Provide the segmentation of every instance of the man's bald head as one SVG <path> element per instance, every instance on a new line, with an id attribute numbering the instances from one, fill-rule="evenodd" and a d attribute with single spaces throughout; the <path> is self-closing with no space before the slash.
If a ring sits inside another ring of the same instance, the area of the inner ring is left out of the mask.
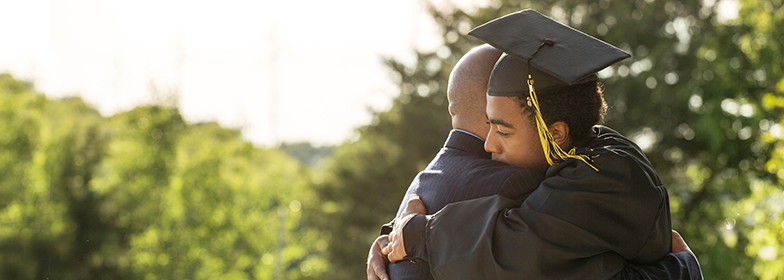
<path id="1" fill-rule="evenodd" d="M 452 117 L 452 128 L 465 130 L 485 138 L 489 130 L 489 126 L 486 122 L 485 110 L 486 104 L 486 94 L 489 77 L 495 64 L 502 52 L 489 45 L 485 44 L 477 47 L 473 49 L 466 54 L 457 62 L 450 75 L 448 85 L 447 95 L 449 102 L 449 111 Z"/>

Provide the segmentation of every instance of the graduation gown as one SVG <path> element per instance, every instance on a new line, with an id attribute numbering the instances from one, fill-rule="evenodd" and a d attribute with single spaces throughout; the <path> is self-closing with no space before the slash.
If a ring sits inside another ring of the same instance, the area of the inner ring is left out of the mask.
<path id="1" fill-rule="evenodd" d="M 426 258 L 436 279 L 608 279 L 621 270 L 626 263 L 653 263 L 669 253 L 671 246 L 671 228 L 668 195 L 660 179 L 639 147 L 627 138 L 604 126 L 595 126 L 595 136 L 578 148 L 578 153 L 592 155 L 597 172 L 579 160 L 570 160 L 549 168 L 541 185 L 519 207 L 514 201 L 498 196 L 477 199 L 451 204 L 428 218 L 425 231 Z"/>

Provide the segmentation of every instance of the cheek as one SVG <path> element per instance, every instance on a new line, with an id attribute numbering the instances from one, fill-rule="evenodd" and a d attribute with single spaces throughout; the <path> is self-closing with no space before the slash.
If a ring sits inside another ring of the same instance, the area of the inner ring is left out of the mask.
<path id="1" fill-rule="evenodd" d="M 514 165 L 521 167 L 525 167 L 527 160 L 531 158 L 530 147 L 527 147 L 519 141 L 512 143 L 508 143 L 510 144 L 507 148 L 506 152 L 506 156 L 508 160 L 514 162 Z"/>
<path id="2" fill-rule="evenodd" d="M 514 147 L 510 147 L 515 158 L 515 160 L 523 165 L 527 168 L 531 168 L 537 165 L 539 159 L 543 159 L 543 153 L 541 146 L 539 145 L 538 136 L 536 139 L 529 137 L 525 139 L 518 139 L 521 141 L 516 141 Z"/>
<path id="3" fill-rule="evenodd" d="M 532 153 L 532 148 L 534 148 L 534 146 L 530 143 L 526 141 L 516 141 L 513 148 L 511 148 L 518 156 L 519 157 L 527 157 L 531 155 Z"/>

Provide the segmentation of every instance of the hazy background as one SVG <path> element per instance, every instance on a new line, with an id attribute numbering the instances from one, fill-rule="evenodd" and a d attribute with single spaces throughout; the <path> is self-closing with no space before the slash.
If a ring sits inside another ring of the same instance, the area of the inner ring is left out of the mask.
<path id="1" fill-rule="evenodd" d="M 422 2 L 417 0 L 371 1 L 350 0 L 260 1 L 234 0 L 225 1 L 145 0 L 140 1 L 84 0 L 34 0 L 28 1 L 0 0 L 0 27 L 7 43 L 0 44 L 0 70 L 21 79 L 35 81 L 36 88 L 52 97 L 80 96 L 106 116 L 147 103 L 153 98 L 153 93 L 177 95 L 181 112 L 187 121 L 195 122 L 215 120 L 228 127 L 242 128 L 243 136 L 259 145 L 306 141 L 319 145 L 338 144 L 352 135 L 353 129 L 370 121 L 368 109 L 387 110 L 398 92 L 380 58 L 393 57 L 412 64 L 415 49 L 432 50 L 441 45 L 440 37 Z M 466 7 L 488 2 L 483 0 L 457 0 L 450 3 Z"/>

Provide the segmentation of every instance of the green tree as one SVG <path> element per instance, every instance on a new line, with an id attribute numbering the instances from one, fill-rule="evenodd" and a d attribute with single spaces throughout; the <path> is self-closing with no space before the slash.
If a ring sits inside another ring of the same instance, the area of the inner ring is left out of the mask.
<path id="1" fill-rule="evenodd" d="M 784 104 L 784 31 L 777 27 L 784 25 L 784 6 L 781 1 L 743 1 L 738 19 L 727 24 L 722 31 L 725 39 L 732 40 L 730 45 L 717 40 L 707 51 L 715 50 L 719 52 L 715 71 L 719 79 L 735 80 L 739 85 L 729 88 L 741 93 L 735 97 L 721 101 L 722 110 L 735 117 L 733 128 L 741 139 L 745 130 L 753 130 L 754 140 L 750 147 L 753 157 L 741 159 L 739 164 L 740 176 L 748 177 L 751 184 L 743 186 L 743 192 L 729 201 L 720 201 L 722 206 L 726 205 L 724 226 L 721 230 L 724 243 L 730 245 L 736 242 L 740 248 L 754 263 L 743 268 L 736 268 L 735 275 L 740 275 L 742 271 L 763 279 L 781 279 L 784 275 L 784 202 L 784 138 L 782 132 Z M 753 111 L 753 119 L 748 116 L 748 107 Z M 738 122 L 742 123 L 742 128 L 738 129 Z M 736 111 L 734 104 L 741 106 Z"/>
<path id="2" fill-rule="evenodd" d="M 0 152 L 0 169 L 3 173 L 0 180 L 0 192 L 3 198 L 0 205 L 0 257 L 0 274 L 11 279 L 36 279 L 45 278 L 70 279 L 123 279 L 129 274 L 109 256 L 115 253 L 111 238 L 113 227 L 102 218 L 100 210 L 102 199 L 89 190 L 89 183 L 95 175 L 94 168 L 101 159 L 103 142 L 100 133 L 101 116 L 76 97 L 55 102 L 34 91 L 31 84 L 16 80 L 4 73 L 0 78 L 0 126 L 3 130 Z"/>
<path id="3" fill-rule="evenodd" d="M 143 106 L 106 118 L 77 98 L 51 100 L 33 90 L 32 84 L 16 80 L 8 75 L 0 76 L 0 150 L 0 279 L 317 279 L 329 268 L 321 256 L 327 245 L 317 228 L 309 227 L 301 215 L 313 208 L 312 190 L 306 188 L 311 172 L 278 149 L 259 148 L 241 138 L 239 131 L 223 128 L 214 123 L 190 125 L 184 122 L 176 107 L 159 105 Z"/>
<path id="4" fill-rule="evenodd" d="M 333 147 L 331 146 L 314 147 L 311 143 L 305 142 L 300 142 L 296 143 L 283 143 L 278 148 L 309 167 L 315 167 L 320 166 L 324 159 L 328 157 L 332 154 Z"/>
<path id="5" fill-rule="evenodd" d="M 129 258 L 133 260 L 134 270 L 140 272 L 137 278 L 166 279 L 201 279 L 216 278 L 239 279 L 271 279 L 275 278 L 296 279 L 319 274 L 323 266 L 313 254 L 316 244 L 313 231 L 303 227 L 299 221 L 301 205 L 309 201 L 302 187 L 302 171 L 297 163 L 280 152 L 255 148 L 252 144 L 241 139 L 240 132 L 223 128 L 214 123 L 194 125 L 183 135 L 174 151 L 176 155 L 170 178 L 170 186 L 161 191 L 158 218 L 132 237 Z M 278 263 L 274 258 L 283 258 Z M 278 272 L 273 266 L 280 266 Z"/>

